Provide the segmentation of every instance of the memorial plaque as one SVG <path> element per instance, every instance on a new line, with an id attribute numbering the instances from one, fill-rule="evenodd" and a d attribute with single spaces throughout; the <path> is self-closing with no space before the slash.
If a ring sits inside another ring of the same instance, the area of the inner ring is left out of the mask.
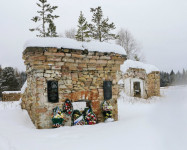
<path id="1" fill-rule="evenodd" d="M 58 91 L 58 81 L 49 81 L 47 82 L 48 96 L 48 102 L 56 103 L 59 102 Z"/>
<path id="2" fill-rule="evenodd" d="M 104 96 L 104 100 L 110 100 L 112 97 L 112 81 L 105 81 L 103 82 Z"/>

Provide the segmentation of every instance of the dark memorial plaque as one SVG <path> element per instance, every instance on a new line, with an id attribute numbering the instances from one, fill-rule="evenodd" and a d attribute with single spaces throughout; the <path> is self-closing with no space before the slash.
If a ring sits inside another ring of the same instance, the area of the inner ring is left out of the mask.
<path id="1" fill-rule="evenodd" d="M 47 82 L 48 96 L 48 102 L 50 102 L 55 103 L 59 101 L 58 94 L 58 81 L 49 81 Z"/>
<path id="2" fill-rule="evenodd" d="M 104 100 L 110 100 L 112 97 L 112 81 L 105 81 L 103 82 L 104 96 Z"/>

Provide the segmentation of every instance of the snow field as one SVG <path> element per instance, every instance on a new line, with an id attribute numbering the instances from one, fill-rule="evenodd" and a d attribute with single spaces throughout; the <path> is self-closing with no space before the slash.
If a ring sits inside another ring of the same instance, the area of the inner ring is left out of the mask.
<path id="1" fill-rule="evenodd" d="M 47 129 L 39 130 L 34 127 L 26 111 L 20 109 L 19 102 L 7 103 L 0 103 L 0 117 L 1 121 L 0 126 L 0 150 L 41 150 L 64 149 L 71 150 L 75 149 L 88 150 L 115 150 L 158 150 L 187 150 L 187 145 L 186 141 L 187 137 L 187 121 L 186 117 L 187 111 L 187 86 L 180 86 L 176 87 L 165 88 L 160 91 L 164 95 L 160 98 L 154 96 L 148 103 L 147 100 L 141 99 L 141 100 L 128 97 L 122 93 L 120 98 L 118 99 L 119 117 L 119 122 L 102 123 L 91 126 L 85 126 L 63 127 L 55 129 Z"/>

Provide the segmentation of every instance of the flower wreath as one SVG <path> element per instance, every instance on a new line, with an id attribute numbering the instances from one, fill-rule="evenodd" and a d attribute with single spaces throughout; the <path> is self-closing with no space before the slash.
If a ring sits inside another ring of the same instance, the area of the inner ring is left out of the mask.
<path id="1" fill-rule="evenodd" d="M 52 119 L 53 124 L 53 128 L 57 128 L 61 126 L 62 126 L 62 124 L 64 120 L 64 116 L 61 109 L 59 107 L 55 107 L 53 110 Z"/>
<path id="2" fill-rule="evenodd" d="M 91 108 L 85 108 L 84 112 L 84 116 L 85 124 L 88 125 L 92 125 L 96 124 L 97 120 L 96 116 L 93 112 Z"/>
<path id="3" fill-rule="evenodd" d="M 70 100 L 68 98 L 64 103 L 63 107 L 63 111 L 66 115 L 71 116 L 73 112 L 73 106 Z"/>

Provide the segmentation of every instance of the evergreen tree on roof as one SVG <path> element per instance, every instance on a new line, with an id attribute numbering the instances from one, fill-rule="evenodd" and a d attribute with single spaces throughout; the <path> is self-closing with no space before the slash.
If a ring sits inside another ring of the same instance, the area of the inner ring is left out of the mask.
<path id="1" fill-rule="evenodd" d="M 48 31 L 46 35 L 48 37 L 58 37 L 58 35 L 56 31 L 56 27 L 54 23 L 55 22 L 50 21 Z"/>
<path id="2" fill-rule="evenodd" d="M 48 1 L 46 0 L 39 0 L 39 3 L 36 3 L 37 5 L 40 9 L 40 10 L 36 12 L 40 15 L 38 15 L 33 17 L 34 18 L 30 19 L 36 23 L 39 22 L 41 23 L 38 27 L 30 29 L 31 32 L 36 31 L 37 31 L 40 33 L 36 36 L 40 37 L 55 36 L 57 36 L 56 31 L 56 26 L 55 26 L 53 21 L 54 19 L 60 17 L 56 15 L 53 15 L 54 10 L 57 10 L 55 9 L 59 7 L 57 6 L 52 6 L 46 2 Z"/>
<path id="3" fill-rule="evenodd" d="M 90 12 L 92 12 L 93 16 L 92 17 L 92 23 L 90 24 L 88 24 L 89 29 L 91 34 L 90 35 L 91 38 L 98 40 L 101 42 L 105 41 L 112 40 L 116 39 L 118 37 L 114 34 L 110 32 L 116 28 L 113 22 L 112 23 L 108 23 L 109 19 L 108 16 L 105 20 L 103 17 L 103 12 L 100 6 L 96 8 L 92 8 L 91 7 Z"/>
<path id="4" fill-rule="evenodd" d="M 78 27 L 77 34 L 75 36 L 78 41 L 86 41 L 86 40 L 89 36 L 88 25 L 86 19 L 83 14 L 81 10 L 80 15 L 78 21 Z"/>

